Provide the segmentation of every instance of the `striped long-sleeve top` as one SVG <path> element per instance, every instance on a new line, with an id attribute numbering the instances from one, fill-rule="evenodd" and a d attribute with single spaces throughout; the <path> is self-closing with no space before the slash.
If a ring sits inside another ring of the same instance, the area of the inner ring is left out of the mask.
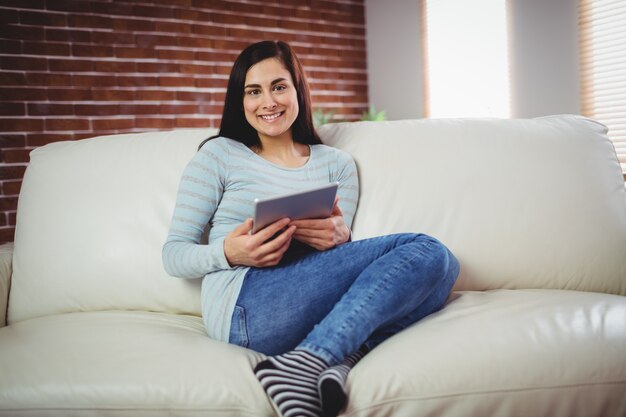
<path id="1" fill-rule="evenodd" d="M 333 182 L 338 182 L 339 205 L 343 213 L 346 225 L 350 228 L 357 205 L 358 195 L 358 181 L 355 163 L 348 153 L 325 145 L 310 145 L 310 158 L 305 165 L 297 168 L 282 167 L 264 159 L 239 142 L 222 137 L 209 140 L 196 154 L 183 171 L 169 233 L 163 248 L 162 256 L 165 269 L 170 275 L 183 278 L 203 278 L 201 295 L 203 319 L 209 336 L 217 340 L 228 341 L 232 315 L 245 275 L 249 268 L 244 266 L 230 266 L 225 257 L 223 246 L 226 235 L 248 218 L 253 217 L 253 199 L 289 193 Z M 202 237 L 208 226 L 208 244 L 202 242 Z"/>

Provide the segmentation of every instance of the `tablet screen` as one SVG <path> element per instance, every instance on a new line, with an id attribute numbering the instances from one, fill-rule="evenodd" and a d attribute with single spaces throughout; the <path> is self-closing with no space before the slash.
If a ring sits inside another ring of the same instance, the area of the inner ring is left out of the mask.
<path id="1" fill-rule="evenodd" d="M 255 233 L 270 224 L 282 218 L 287 217 L 293 220 L 303 219 L 324 218 L 328 217 L 332 212 L 334 202 L 338 187 L 337 182 L 299 192 L 293 193 L 262 199 L 256 199 L 254 202 L 254 223 L 252 233 Z"/>

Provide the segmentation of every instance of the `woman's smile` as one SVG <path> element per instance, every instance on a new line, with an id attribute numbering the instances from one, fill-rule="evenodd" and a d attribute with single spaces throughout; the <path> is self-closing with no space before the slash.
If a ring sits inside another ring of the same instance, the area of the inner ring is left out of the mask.
<path id="1" fill-rule="evenodd" d="M 267 122 L 272 123 L 274 122 L 286 112 L 282 111 L 280 112 L 275 113 L 260 115 L 259 117 L 263 120 Z"/>

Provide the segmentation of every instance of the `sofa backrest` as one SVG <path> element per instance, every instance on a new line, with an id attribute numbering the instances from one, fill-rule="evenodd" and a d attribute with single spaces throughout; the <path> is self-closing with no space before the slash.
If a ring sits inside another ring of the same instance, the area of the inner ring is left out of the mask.
<path id="1" fill-rule="evenodd" d="M 457 289 L 482 290 L 501 288 L 557 288 L 626 294 L 626 192 L 615 153 L 602 125 L 580 117 L 562 116 L 525 120 L 421 120 L 330 124 L 319 129 L 323 141 L 351 153 L 358 164 L 361 193 L 352 233 L 355 239 L 403 231 L 426 232 L 440 239 L 454 251 L 463 266 Z M 33 151 L 19 197 L 8 323 L 34 317 L 67 312 L 116 309 L 200 314 L 200 280 L 173 279 L 163 270 L 160 251 L 169 227 L 181 173 L 203 139 L 216 132 L 212 129 L 117 135 L 48 145 Z"/>
<path id="2" fill-rule="evenodd" d="M 496 119 L 442 119 L 347 123 L 324 125 L 320 130 L 323 142 L 352 153 L 358 166 L 361 190 L 353 231 L 354 239 L 407 231 L 428 233 L 444 242 L 459 258 L 462 268 L 456 290 L 486 290 L 502 288 L 548 288 L 606 292 L 626 295 L 626 189 L 617 157 L 603 125 L 581 117 L 564 115 L 524 120 Z"/>
<path id="3" fill-rule="evenodd" d="M 31 152 L 31 161 L 25 174 L 18 203 L 12 282 L 8 314 L 9 323 L 39 316 L 66 312 L 116 309 L 161 311 L 200 315 L 199 280 L 185 280 L 170 277 L 162 267 L 161 248 L 167 234 L 181 174 L 202 140 L 215 133 L 213 129 L 183 129 L 175 131 L 117 135 L 70 142 L 59 142 L 46 145 Z"/>

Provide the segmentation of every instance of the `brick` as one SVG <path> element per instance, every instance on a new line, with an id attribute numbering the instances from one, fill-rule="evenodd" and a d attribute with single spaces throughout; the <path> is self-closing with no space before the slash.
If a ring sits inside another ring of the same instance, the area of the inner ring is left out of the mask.
<path id="1" fill-rule="evenodd" d="M 177 99 L 177 93 L 173 91 L 151 90 L 137 90 L 135 92 L 137 100 L 154 101 L 169 101 Z"/>
<path id="2" fill-rule="evenodd" d="M 175 122 L 173 118 L 136 118 L 136 127 L 143 129 L 171 129 L 175 127 Z"/>
<path id="3" fill-rule="evenodd" d="M 121 119 L 98 119 L 92 120 L 92 123 L 94 131 L 120 130 L 131 129 L 135 126 L 135 122 L 134 118 L 127 118 Z"/>
<path id="4" fill-rule="evenodd" d="M 135 36 L 120 30 L 115 30 L 114 32 L 96 31 L 92 32 L 91 35 L 92 42 L 96 44 L 106 44 L 110 45 L 114 44 L 127 45 L 135 45 Z"/>
<path id="5" fill-rule="evenodd" d="M 196 53 L 192 51 L 173 50 L 167 49 L 165 50 L 158 50 L 157 53 L 159 59 L 172 60 L 185 60 L 190 61 L 196 59 Z"/>
<path id="6" fill-rule="evenodd" d="M 99 28 L 109 29 L 113 27 L 113 22 L 112 18 L 100 16 L 92 15 L 74 15 L 70 14 L 68 18 L 68 26 L 80 28 L 81 27 L 88 28 L 92 29 Z"/>
<path id="7" fill-rule="evenodd" d="M 133 6 L 133 16 L 157 17 L 164 18 L 174 18 L 174 11 L 172 8 L 149 6 Z"/>
<path id="8" fill-rule="evenodd" d="M 100 90 L 92 90 L 92 95 L 94 100 L 101 101 L 130 101 L 135 100 L 136 92 L 132 90 L 106 89 Z"/>
<path id="9" fill-rule="evenodd" d="M 92 92 L 87 89 L 68 88 L 66 89 L 47 89 L 47 95 L 50 101 L 84 101 L 92 99 Z"/>
<path id="10" fill-rule="evenodd" d="M 2 134 L 0 137 L 0 148 L 17 148 L 24 147 L 26 143 L 25 140 L 25 135 L 21 134 L 12 134 L 10 135 L 6 134 Z"/>
<path id="11" fill-rule="evenodd" d="M 192 32 L 195 34 L 206 35 L 210 37 L 221 36 L 228 36 L 230 29 L 227 27 L 212 25 L 204 24 L 201 23 L 197 24 L 192 24 Z"/>
<path id="12" fill-rule="evenodd" d="M 36 116 L 57 115 L 73 115 L 74 113 L 73 106 L 69 104 L 63 104 L 41 103 L 28 103 L 28 114 Z"/>
<path id="13" fill-rule="evenodd" d="M 216 65 L 211 65 L 189 64 L 180 64 L 180 72 L 184 74 L 194 74 L 209 75 L 213 74 L 216 67 Z"/>
<path id="14" fill-rule="evenodd" d="M 159 76 L 159 85 L 163 86 L 172 87 L 190 87 L 195 86 L 195 80 L 191 77 L 185 77 L 179 76 L 173 77 Z"/>
<path id="15" fill-rule="evenodd" d="M 197 10 L 181 9 L 174 9 L 174 17 L 177 19 L 195 21 L 211 21 L 211 14 Z M 195 1 L 193 6 L 196 6 Z M 204 6 L 198 6 L 202 8 Z"/>
<path id="16" fill-rule="evenodd" d="M 45 40 L 51 41 L 68 42 L 74 42 L 91 43 L 91 31 L 87 30 L 60 29 L 59 29 L 45 29 Z"/>
<path id="17" fill-rule="evenodd" d="M 8 224 L 7 223 L 8 212 L 3 212 L 1 213 L 0 214 L 0 227 L 4 227 Z"/>
<path id="18" fill-rule="evenodd" d="M 0 88 L 0 96 L 5 100 L 19 101 L 20 100 L 45 100 L 47 97 L 47 93 L 45 89 L 40 89 L 24 87 L 12 87 L 8 88 Z"/>
<path id="19" fill-rule="evenodd" d="M 177 91 L 176 94 L 176 100 L 187 101 L 208 102 L 212 102 L 213 97 L 212 93 L 207 92 L 187 91 Z"/>
<path id="20" fill-rule="evenodd" d="M 199 77 L 195 79 L 195 86 L 202 88 L 226 88 L 227 84 L 227 78 L 222 79 L 216 78 Z"/>
<path id="21" fill-rule="evenodd" d="M 185 118 L 177 117 L 175 123 L 175 127 L 180 128 L 194 128 L 211 127 L 211 121 L 208 117 L 204 118 Z"/>
<path id="22" fill-rule="evenodd" d="M 159 105 L 159 114 L 194 114 L 198 113 L 198 107 L 194 105 L 171 104 Z"/>
<path id="23" fill-rule="evenodd" d="M 22 48 L 24 54 L 34 55 L 55 56 L 53 55 L 62 56 L 69 56 L 71 51 L 69 45 L 63 43 L 41 42 L 30 42 L 24 41 Z"/>
<path id="24" fill-rule="evenodd" d="M 176 73 L 180 71 L 180 65 L 173 63 L 166 63 L 162 62 L 154 63 L 145 63 L 141 62 L 137 64 L 137 72 L 160 73 Z"/>
<path id="25" fill-rule="evenodd" d="M 0 160 L 4 163 L 10 164 L 15 163 L 28 163 L 30 159 L 29 157 L 30 149 L 2 149 L 1 151 Z"/>
<path id="26" fill-rule="evenodd" d="M 106 75 L 73 75 L 73 85 L 81 87 L 97 87 L 114 86 L 117 84 L 116 77 L 113 75 L 104 76 Z"/>
<path id="27" fill-rule="evenodd" d="M 122 58 L 154 58 L 158 55 L 157 51 L 152 48 L 147 48 L 125 47 L 115 47 L 115 56 Z"/>
<path id="28" fill-rule="evenodd" d="M 77 0 L 55 0 L 53 1 L 48 1 L 46 8 L 49 10 L 61 11 L 74 12 L 93 12 L 91 1 Z"/>
<path id="29" fill-rule="evenodd" d="M 20 23 L 27 25 L 42 26 L 59 26 L 63 27 L 67 26 L 67 18 L 65 14 L 61 14 L 45 12 L 24 11 L 20 11 L 19 18 L 20 16 Z M 55 2 L 49 2 L 52 3 L 57 3 Z"/>
<path id="30" fill-rule="evenodd" d="M 160 85 L 159 77 L 153 76 L 117 76 L 116 81 L 118 86 L 132 87 L 155 86 Z"/>
<path id="31" fill-rule="evenodd" d="M 125 19 L 115 18 L 112 27 L 114 31 L 122 32 L 141 31 L 146 31 L 150 32 L 155 31 L 155 25 L 153 21 L 146 19 Z"/>
<path id="32" fill-rule="evenodd" d="M 45 37 L 45 33 L 43 28 L 22 26 L 13 24 L 0 24 L 0 34 L 2 34 L 2 38 L 8 39 L 23 40 L 43 40 Z"/>
<path id="33" fill-rule="evenodd" d="M 214 46 L 213 40 L 208 38 L 198 37 L 179 36 L 177 39 L 177 45 L 181 47 L 190 48 L 212 49 Z"/>
<path id="34" fill-rule="evenodd" d="M 26 169 L 26 165 L 22 164 L 5 164 L 0 166 L 0 180 L 8 180 L 21 179 L 23 176 Z"/>
<path id="35" fill-rule="evenodd" d="M 26 107 L 24 103 L 12 102 L 0 102 L 0 115 L 18 116 L 22 116 L 26 114 Z"/>
<path id="36" fill-rule="evenodd" d="M 15 229 L 14 227 L 2 227 L 4 228 L 0 228 L 0 244 L 14 241 Z"/>
<path id="37" fill-rule="evenodd" d="M 18 55 L 22 54 L 22 45 L 20 41 L 16 40 L 12 40 L 0 39 L 0 54 L 13 54 Z"/>
<path id="38" fill-rule="evenodd" d="M 185 23 L 167 22 L 159 21 L 155 21 L 155 29 L 157 32 L 180 33 L 191 33 L 192 29 L 192 25 Z"/>
<path id="39" fill-rule="evenodd" d="M 0 68 L 10 70 L 41 70 L 45 71 L 48 67 L 47 59 L 43 58 L 15 57 L 17 56 L 2 56 L 0 59 Z"/>
<path id="40" fill-rule="evenodd" d="M 32 133 L 27 135 L 27 145 L 30 147 L 39 147 L 50 143 L 68 140 L 71 139 L 71 135 L 65 134 L 39 133 Z"/>
<path id="41" fill-rule="evenodd" d="M 19 195 L 19 194 L 21 190 L 22 181 L 21 180 L 13 181 L 8 180 L 2 182 L 2 186 L 3 194 L 7 196 L 15 195 Z"/>
<path id="42" fill-rule="evenodd" d="M 223 106 L 220 102 L 220 104 L 214 104 L 208 103 L 210 104 L 200 104 L 202 105 L 198 106 L 198 110 L 197 113 L 202 114 L 209 115 L 213 115 L 217 114 L 221 115 L 223 110 Z"/>
<path id="43" fill-rule="evenodd" d="M 251 43 L 247 41 L 236 41 L 217 39 L 213 41 L 214 48 L 219 49 L 227 49 L 240 51 Z"/>
<path id="44" fill-rule="evenodd" d="M 40 119 L 28 118 L 17 118 L 13 119 L 0 119 L 1 125 L 0 130 L 10 132 L 19 132 L 38 131 L 42 131 L 44 126 L 44 121 Z"/>
<path id="45" fill-rule="evenodd" d="M 124 3 L 117 1 L 112 2 L 103 3 L 97 2 L 92 2 L 92 8 L 94 13 L 110 15 L 133 16 L 133 5 Z"/>
<path id="46" fill-rule="evenodd" d="M 221 13 L 217 12 L 218 13 L 211 13 L 211 17 L 212 17 L 210 21 L 215 23 L 227 25 L 239 25 L 248 23 L 248 18 L 241 15 L 225 13 Z"/>
<path id="47" fill-rule="evenodd" d="M 0 196 L 0 211 L 13 211 L 17 210 L 17 208 L 18 198 L 14 196 Z M 1 174 L 1 167 L 0 169 L 0 176 Z"/>
<path id="48" fill-rule="evenodd" d="M 19 23 L 19 12 L 16 10 L 7 9 L 3 9 L 1 13 L 0 14 L 0 23 Z"/>
<path id="49" fill-rule="evenodd" d="M 151 114 L 149 115 L 159 114 L 159 106 L 150 104 L 121 104 L 119 110 L 118 114 L 127 115 L 142 115 Z"/>
<path id="50" fill-rule="evenodd" d="M 136 72 L 136 63 L 131 61 L 117 61 L 108 60 L 104 61 L 94 61 L 94 70 L 97 72 L 106 72 L 118 74 L 119 73 L 131 73 Z"/>
<path id="51" fill-rule="evenodd" d="M 49 61 L 49 67 L 51 71 L 66 72 L 80 72 L 93 71 L 93 62 L 89 60 L 81 60 L 69 59 L 65 60 L 61 59 L 51 58 Z"/>
<path id="52" fill-rule="evenodd" d="M 75 44 L 71 47 L 73 56 L 84 57 L 110 57 L 114 56 L 114 48 L 110 46 L 84 45 Z"/>
<path id="53" fill-rule="evenodd" d="M 75 104 L 74 107 L 74 114 L 81 116 L 95 116 L 116 115 L 120 115 L 120 106 L 116 104 L 113 105 L 109 104 Z"/>
<path id="54" fill-rule="evenodd" d="M 61 130 L 66 131 L 87 130 L 91 127 L 88 119 L 81 119 L 73 117 L 74 118 L 46 119 L 45 124 L 46 130 Z"/>
<path id="55" fill-rule="evenodd" d="M 16 216 L 17 212 L 15 211 L 8 211 L 7 213 L 8 221 L 9 225 L 14 226 L 16 225 Z"/>
<path id="56" fill-rule="evenodd" d="M 293 11 L 287 8 L 277 7 L 272 7 L 270 13 L 265 12 L 268 8 L 260 4 L 247 4 L 243 3 L 231 2 L 229 5 L 229 10 L 237 13 L 260 14 L 264 14 L 279 15 L 280 11 L 285 11 L 285 13 L 289 13 Z"/>
<path id="57" fill-rule="evenodd" d="M 157 46 L 175 46 L 179 43 L 176 36 L 152 35 L 148 35 L 138 34 L 136 37 L 136 43 L 138 47 L 150 48 Z"/>

